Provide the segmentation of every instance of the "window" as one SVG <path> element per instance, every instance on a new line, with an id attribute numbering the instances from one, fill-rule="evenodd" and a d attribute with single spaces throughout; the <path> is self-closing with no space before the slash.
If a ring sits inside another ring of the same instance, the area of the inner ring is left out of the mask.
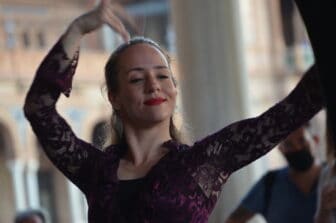
<path id="1" fill-rule="evenodd" d="M 14 36 L 15 28 L 15 22 L 12 20 L 5 20 L 4 25 L 5 32 L 6 36 L 6 47 L 10 49 L 11 49 L 15 47 L 15 34 Z"/>
<path id="2" fill-rule="evenodd" d="M 29 35 L 28 31 L 23 31 L 22 35 L 22 39 L 23 47 L 25 48 L 29 48 L 31 44 L 30 36 Z"/>
<path id="3" fill-rule="evenodd" d="M 43 32 L 41 31 L 40 30 L 37 34 L 37 36 L 38 44 L 39 48 L 44 48 L 46 45 L 45 36 Z"/>

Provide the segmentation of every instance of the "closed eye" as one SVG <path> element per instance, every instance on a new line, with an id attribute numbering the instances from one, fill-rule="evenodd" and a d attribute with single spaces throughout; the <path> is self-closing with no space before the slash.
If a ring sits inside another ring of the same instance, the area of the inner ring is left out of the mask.
<path id="1" fill-rule="evenodd" d="M 169 77 L 169 75 L 161 74 L 160 74 L 156 76 L 160 79 L 168 79 Z"/>
<path id="2" fill-rule="evenodd" d="M 144 80 L 142 79 L 144 78 L 134 78 L 130 80 L 129 83 L 138 83 Z"/>

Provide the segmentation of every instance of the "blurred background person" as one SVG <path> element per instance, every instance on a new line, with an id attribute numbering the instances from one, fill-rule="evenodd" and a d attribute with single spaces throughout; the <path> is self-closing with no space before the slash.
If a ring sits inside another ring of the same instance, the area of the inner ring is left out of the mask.
<path id="1" fill-rule="evenodd" d="M 288 166 L 278 169 L 270 171 L 263 176 L 252 188 L 247 194 L 238 206 L 230 215 L 225 223 L 240 223 L 247 222 L 257 214 L 261 214 L 267 222 L 275 223 L 292 222 L 304 222 L 306 223 L 313 222 L 313 218 L 316 208 L 316 196 L 317 182 L 321 167 L 315 162 L 312 154 L 312 150 L 319 142 L 319 137 L 312 134 L 309 130 L 309 124 L 298 129 L 292 133 L 279 145 L 279 149 L 284 157 L 288 161 Z"/>

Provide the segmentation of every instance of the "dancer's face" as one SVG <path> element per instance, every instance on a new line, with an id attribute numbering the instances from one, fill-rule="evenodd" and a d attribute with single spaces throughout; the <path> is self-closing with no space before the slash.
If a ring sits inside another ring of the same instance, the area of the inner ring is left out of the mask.
<path id="1" fill-rule="evenodd" d="M 151 125 L 160 122 L 169 120 L 173 113 L 175 107 L 177 92 L 176 86 L 173 81 L 172 73 L 166 57 L 156 48 L 146 43 L 141 43 L 128 47 L 120 56 L 118 62 L 119 73 L 118 71 L 119 88 L 118 92 L 113 95 L 109 95 L 110 100 L 114 108 L 118 113 L 123 122 L 133 123 L 131 125 Z"/>

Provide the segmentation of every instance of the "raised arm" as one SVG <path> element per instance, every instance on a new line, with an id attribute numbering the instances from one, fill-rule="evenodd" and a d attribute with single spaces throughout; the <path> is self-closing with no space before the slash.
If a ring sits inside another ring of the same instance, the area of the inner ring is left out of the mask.
<path id="1" fill-rule="evenodd" d="M 189 163 L 191 174 L 203 189 L 205 193 L 209 196 L 213 195 L 218 196 L 222 184 L 225 183 L 231 173 L 248 164 L 262 156 L 273 148 L 292 131 L 299 127 L 313 117 L 322 108 L 323 102 L 317 77 L 317 70 L 314 65 L 306 73 L 302 79 L 291 93 L 284 99 L 259 116 L 234 123 L 196 143 L 185 158 Z"/>
<path id="2" fill-rule="evenodd" d="M 36 75 L 27 95 L 24 106 L 24 112 L 41 144 L 45 152 L 55 165 L 71 180 L 83 190 L 85 190 L 86 180 L 91 180 L 89 175 L 95 164 L 95 157 L 103 155 L 102 153 L 91 145 L 79 139 L 73 132 L 64 119 L 60 116 L 56 110 L 56 104 L 61 92 L 68 96 L 71 90 L 72 80 L 77 64 L 79 52 L 80 39 L 87 33 L 95 30 L 105 23 L 109 25 L 122 34 L 124 39 L 128 41 L 128 35 L 122 24 L 114 14 L 113 7 L 108 0 L 103 0 L 96 8 L 74 20 L 45 58 L 38 69 Z"/>

